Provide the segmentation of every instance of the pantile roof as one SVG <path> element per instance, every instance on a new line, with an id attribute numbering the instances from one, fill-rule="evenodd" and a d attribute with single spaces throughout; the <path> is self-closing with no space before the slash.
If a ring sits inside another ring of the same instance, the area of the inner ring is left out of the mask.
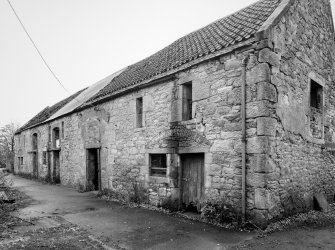
<path id="1" fill-rule="evenodd" d="M 45 121 L 59 110 L 68 103 L 76 98 L 79 94 L 85 90 L 86 89 L 83 89 L 74 94 L 67 98 L 61 101 L 50 107 L 47 107 L 40 112 L 34 117 L 31 119 L 24 125 L 15 132 L 16 134 L 21 132 L 29 128 L 39 124 Z"/>
<path id="2" fill-rule="evenodd" d="M 126 70 L 112 80 L 109 84 L 89 100 L 91 101 L 101 99 L 115 92 L 131 86 L 173 69 L 177 68 L 187 63 L 223 49 L 247 39 L 253 36 L 270 16 L 279 5 L 282 0 L 261 0 L 237 12 L 214 22 L 179 39 L 163 49 L 149 57 L 128 67 Z"/>

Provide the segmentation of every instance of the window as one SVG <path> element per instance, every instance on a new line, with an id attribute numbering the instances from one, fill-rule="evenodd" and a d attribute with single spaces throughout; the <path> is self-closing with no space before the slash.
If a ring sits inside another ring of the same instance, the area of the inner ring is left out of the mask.
<path id="1" fill-rule="evenodd" d="M 38 136 L 35 132 L 35 134 L 33 134 L 32 139 L 32 146 L 33 150 L 37 150 L 38 148 Z"/>
<path id="2" fill-rule="evenodd" d="M 50 143 L 51 141 L 51 126 L 49 126 L 48 129 L 48 139 Z"/>
<path id="3" fill-rule="evenodd" d="M 136 127 L 138 128 L 142 128 L 143 126 L 143 98 L 141 97 L 136 99 Z"/>
<path id="4" fill-rule="evenodd" d="M 313 137 L 317 139 L 322 139 L 323 137 L 324 126 L 323 109 L 323 87 L 315 81 L 311 80 L 310 87 L 310 130 Z"/>
<path id="5" fill-rule="evenodd" d="M 43 164 L 46 165 L 47 163 L 47 152 L 45 151 L 43 151 Z"/>
<path id="6" fill-rule="evenodd" d="M 182 120 L 184 120 L 184 121 L 192 119 L 192 83 L 186 83 L 188 84 L 183 84 L 182 89 Z"/>
<path id="7" fill-rule="evenodd" d="M 310 97 L 310 104 L 311 108 L 313 108 L 317 109 L 321 111 L 323 107 L 323 87 L 314 81 L 312 80 L 311 79 Z"/>
<path id="8" fill-rule="evenodd" d="M 60 146 L 60 132 L 58 127 L 57 127 L 53 129 L 53 147 L 55 148 L 59 148 Z"/>
<path id="9" fill-rule="evenodd" d="M 23 165 L 23 157 L 18 157 L 18 163 L 19 165 Z"/>
<path id="10" fill-rule="evenodd" d="M 150 157 L 150 175 L 153 176 L 158 176 L 165 177 L 167 172 L 166 157 L 166 155 L 164 154 L 151 154 Z"/>
<path id="11" fill-rule="evenodd" d="M 62 132 L 61 130 L 62 135 L 62 139 L 64 139 L 64 120 L 61 124 Z"/>

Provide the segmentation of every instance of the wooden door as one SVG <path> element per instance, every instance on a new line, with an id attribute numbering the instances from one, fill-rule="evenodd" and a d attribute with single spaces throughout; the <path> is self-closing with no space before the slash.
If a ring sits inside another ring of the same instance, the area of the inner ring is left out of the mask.
<path id="1" fill-rule="evenodd" d="M 53 177 L 53 181 L 56 183 L 60 183 L 60 152 L 58 151 L 54 151 L 54 162 Z"/>
<path id="2" fill-rule="evenodd" d="M 182 171 L 182 203 L 185 208 L 192 207 L 200 209 L 200 201 L 202 194 L 203 190 L 204 170 L 203 172 L 204 166 L 204 154 L 187 154 L 181 155 Z"/>
<path id="3" fill-rule="evenodd" d="M 37 152 L 35 152 L 32 154 L 33 160 L 32 159 L 33 163 L 33 176 L 34 178 L 38 178 L 38 161 Z"/>
<path id="4" fill-rule="evenodd" d="M 87 191 L 101 190 L 100 189 L 100 182 L 99 159 L 99 150 L 97 149 L 88 149 L 87 152 Z"/>

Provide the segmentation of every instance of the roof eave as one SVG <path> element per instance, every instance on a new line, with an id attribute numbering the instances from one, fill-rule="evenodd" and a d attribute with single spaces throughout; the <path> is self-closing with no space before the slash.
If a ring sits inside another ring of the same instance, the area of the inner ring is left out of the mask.
<path id="1" fill-rule="evenodd" d="M 153 82 L 156 82 L 160 80 L 168 77 L 181 71 L 208 60 L 210 60 L 216 57 L 224 55 L 233 51 L 239 48 L 252 45 L 256 41 L 254 37 L 248 39 L 230 46 L 218 51 L 202 57 L 185 64 L 184 64 L 177 68 L 170 70 L 166 72 L 150 78 L 139 83 L 115 92 L 109 95 L 104 96 L 98 99 L 86 103 L 76 111 L 87 109 L 86 108 L 95 104 L 102 103 L 112 99 L 117 96 L 119 96 L 129 92 L 131 90 L 145 87 L 149 85 Z"/>

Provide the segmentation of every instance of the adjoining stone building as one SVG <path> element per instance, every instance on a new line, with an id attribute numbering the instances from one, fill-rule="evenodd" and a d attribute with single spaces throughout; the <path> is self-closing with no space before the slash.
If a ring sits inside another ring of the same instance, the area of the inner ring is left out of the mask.
<path id="1" fill-rule="evenodd" d="M 335 146 L 335 64 L 334 28 L 329 0 L 262 0 L 242 10 L 187 35 L 153 55 L 111 76 L 52 107 L 44 110 L 18 131 L 15 136 L 15 172 L 33 175 L 38 178 L 48 178 L 64 185 L 86 190 L 109 189 L 122 190 L 129 181 L 136 181 L 148 186 L 151 202 L 158 203 L 169 197 L 179 199 L 181 204 L 198 206 L 200 201 L 212 197 L 223 199 L 259 223 L 264 223 L 297 209 L 301 206 L 312 207 L 314 194 L 325 193 L 334 200 L 335 188 L 334 150 Z"/>

